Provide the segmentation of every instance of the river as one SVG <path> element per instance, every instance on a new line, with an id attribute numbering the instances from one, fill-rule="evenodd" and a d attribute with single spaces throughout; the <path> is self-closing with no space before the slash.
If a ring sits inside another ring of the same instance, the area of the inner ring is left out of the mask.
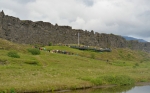
<path id="1" fill-rule="evenodd" d="M 132 89 L 125 92 L 121 92 L 124 93 L 150 93 L 150 85 L 146 85 L 148 86 L 137 86 L 133 88 Z"/>

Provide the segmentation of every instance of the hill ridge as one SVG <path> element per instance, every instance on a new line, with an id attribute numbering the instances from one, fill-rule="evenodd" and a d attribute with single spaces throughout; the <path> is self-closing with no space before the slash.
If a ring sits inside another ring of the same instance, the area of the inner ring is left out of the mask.
<path id="1" fill-rule="evenodd" d="M 123 36 L 127 41 L 134 40 L 138 40 L 138 42 L 148 42 L 145 40 L 136 38 L 128 36 Z"/>
<path id="2" fill-rule="evenodd" d="M 14 42 L 23 44 L 23 43 L 27 44 L 31 44 L 48 45 L 49 43 L 56 44 L 60 43 L 65 44 L 78 44 L 78 33 L 80 33 L 80 44 L 86 45 L 89 46 L 97 46 L 105 48 L 124 48 L 128 47 L 135 50 L 143 50 L 149 52 L 150 52 L 150 43 L 143 43 L 135 41 L 127 41 L 122 37 L 117 35 L 111 34 L 100 33 L 92 31 L 83 30 L 79 29 L 72 29 L 72 27 L 70 26 L 60 26 L 56 24 L 54 25 L 48 22 L 39 21 L 35 22 L 34 22 L 30 20 L 21 20 L 18 18 L 6 15 L 5 15 L 4 11 L 0 12 L 0 38 L 1 38 Z"/>

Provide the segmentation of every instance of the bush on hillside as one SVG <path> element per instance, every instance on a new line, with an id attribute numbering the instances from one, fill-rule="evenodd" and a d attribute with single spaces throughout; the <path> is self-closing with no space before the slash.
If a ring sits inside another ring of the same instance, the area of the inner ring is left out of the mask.
<path id="1" fill-rule="evenodd" d="M 52 46 L 52 43 L 50 41 L 49 46 Z"/>
<path id="2" fill-rule="evenodd" d="M 39 55 L 40 54 L 40 50 L 35 48 L 33 49 L 28 49 L 29 52 L 33 55 Z"/>
<path id="3" fill-rule="evenodd" d="M 20 58 L 20 57 L 16 51 L 10 51 L 9 53 L 8 51 L 8 56 L 11 57 L 16 58 Z"/>

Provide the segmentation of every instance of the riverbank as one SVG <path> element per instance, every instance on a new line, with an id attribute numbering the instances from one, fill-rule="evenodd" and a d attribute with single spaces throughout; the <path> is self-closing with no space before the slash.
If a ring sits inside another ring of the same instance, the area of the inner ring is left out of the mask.
<path id="1" fill-rule="evenodd" d="M 67 93 L 67 92 L 75 91 L 75 90 L 87 90 L 87 89 L 107 89 L 107 88 L 113 88 L 113 87 L 116 87 L 117 85 L 100 85 L 100 86 L 89 86 L 89 87 L 85 87 L 83 88 L 84 87 L 76 88 L 77 89 L 55 90 L 55 91 L 53 91 L 53 92 L 55 92 L 55 93 L 64 93 L 65 92 Z M 147 85 L 150 85 L 150 82 L 138 82 L 133 85 L 132 86 L 147 86 Z M 50 90 L 46 92 L 52 92 L 52 90 Z M 131 86 L 131 85 L 130 85 Z"/>
<path id="2" fill-rule="evenodd" d="M 44 91 L 50 93 L 56 92 L 54 93 L 66 93 L 76 91 L 82 90 L 86 91 L 84 90 L 95 89 L 109 89 L 115 87 L 117 87 L 117 85 L 101 85 L 99 86 L 93 86 L 85 87 L 81 87 L 74 89 L 68 89 L 62 90 L 60 89 L 56 90 L 52 90 Z M 137 83 L 136 83 L 133 85 L 132 86 L 145 86 L 150 85 L 150 82 L 139 82 Z M 32 92 L 33 93 L 39 93 L 43 91 L 32 91 Z M 27 93 L 31 93 L 31 92 L 26 92 Z M 126 87 L 124 86 L 122 86 L 122 87 Z M 128 85 L 130 86 L 132 85 Z M 121 86 L 120 86 L 120 87 L 121 87 Z"/>
<path id="3" fill-rule="evenodd" d="M 138 93 L 136 92 L 140 93 L 144 92 L 145 93 L 149 93 L 150 83 L 146 82 L 140 82 L 140 87 L 138 82 L 138 85 L 136 85 L 137 83 L 135 85 L 123 86 L 114 86 L 116 85 L 112 86 L 99 86 L 95 88 L 96 87 L 92 88 L 85 89 L 79 90 L 75 90 L 63 92 L 64 91 L 55 92 L 57 93 L 61 93 L 59 92 L 64 93 L 122 93 L 126 92 L 127 93 L 131 93 L 132 90 L 132 93 Z"/>
<path id="4" fill-rule="evenodd" d="M 117 86 L 115 85 L 103 85 L 99 86 L 93 86 L 85 87 L 81 87 L 74 89 L 69 89 L 61 90 L 62 89 L 55 90 L 49 90 L 44 92 L 52 93 L 54 92 L 57 93 L 63 93 L 67 92 L 65 93 L 69 92 L 81 90 L 95 89 L 99 89 L 106 88 L 104 89 L 109 88 L 111 88 Z M 24 92 L 27 93 L 39 93 L 43 91 L 33 91 L 31 92 Z"/>
<path id="5" fill-rule="evenodd" d="M 150 85 L 150 82 L 139 82 L 134 84 L 137 86 L 143 86 Z"/>

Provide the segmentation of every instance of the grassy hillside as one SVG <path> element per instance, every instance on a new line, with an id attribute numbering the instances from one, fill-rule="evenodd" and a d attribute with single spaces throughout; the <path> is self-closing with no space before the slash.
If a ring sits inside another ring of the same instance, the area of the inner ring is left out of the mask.
<path id="1" fill-rule="evenodd" d="M 34 49 L 32 45 L 25 45 L 17 44 L 4 40 L 0 39 L 0 91 L 10 92 L 11 91 L 23 92 L 44 91 L 51 91 L 63 89 L 72 89 L 88 87 L 98 85 L 107 85 L 111 84 L 122 85 L 134 84 L 136 82 L 150 82 L 150 54 L 144 52 L 138 51 L 133 51 L 129 49 L 112 49 L 112 52 L 101 52 L 83 51 L 75 49 L 65 46 L 44 46 L 45 50 L 41 50 L 39 55 L 33 55 L 27 50 Z M 51 53 L 46 50 L 58 50 L 65 51 L 73 53 L 73 55 L 62 54 L 58 53 Z M 14 52 L 21 57 L 17 58 L 8 56 L 8 52 Z"/>

